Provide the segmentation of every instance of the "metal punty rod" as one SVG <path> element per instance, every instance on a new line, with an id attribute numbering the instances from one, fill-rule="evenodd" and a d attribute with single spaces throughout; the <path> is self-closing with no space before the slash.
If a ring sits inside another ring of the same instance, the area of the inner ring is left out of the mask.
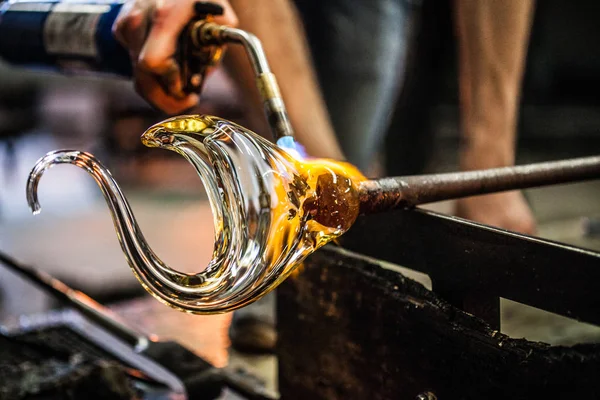
<path id="1" fill-rule="evenodd" d="M 360 186 L 361 213 L 366 214 L 380 212 L 398 208 L 408 208 L 429 203 L 458 198 L 499 192 L 596 179 L 600 177 L 600 156 L 573 159 L 483 170 L 387 178 L 362 182 Z"/>

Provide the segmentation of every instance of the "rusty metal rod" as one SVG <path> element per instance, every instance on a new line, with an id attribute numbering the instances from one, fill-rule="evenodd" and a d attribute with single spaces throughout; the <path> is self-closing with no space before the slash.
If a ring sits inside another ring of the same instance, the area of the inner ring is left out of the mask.
<path id="1" fill-rule="evenodd" d="M 570 183 L 600 178 L 600 156 L 589 157 L 500 168 L 473 171 L 386 178 L 361 182 L 360 188 L 361 214 L 366 214 L 386 211 L 397 208 L 408 208 L 423 204 L 464 197 L 565 183 Z"/>

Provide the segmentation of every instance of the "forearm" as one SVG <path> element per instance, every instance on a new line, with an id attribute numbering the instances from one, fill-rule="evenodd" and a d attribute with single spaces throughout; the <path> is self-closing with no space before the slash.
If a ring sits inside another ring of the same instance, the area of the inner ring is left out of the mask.
<path id="1" fill-rule="evenodd" d="M 297 140 L 302 144 L 310 155 L 317 157 L 325 157 L 339 159 L 343 157 L 328 116 L 312 66 L 303 30 L 293 5 L 287 0 L 233 0 L 231 3 L 239 19 L 239 27 L 254 34 L 261 40 L 273 73 L 276 75 Z M 242 90 L 245 101 L 254 120 L 252 128 L 265 133 L 268 129 L 250 66 L 242 49 L 231 46 L 226 57 L 226 64 Z"/>
<path id="2" fill-rule="evenodd" d="M 535 0 L 455 0 L 455 22 L 458 39 L 460 106 L 461 127 L 463 142 L 460 161 L 462 169 L 472 169 L 510 165 L 514 163 L 516 131 L 522 79 Z"/>

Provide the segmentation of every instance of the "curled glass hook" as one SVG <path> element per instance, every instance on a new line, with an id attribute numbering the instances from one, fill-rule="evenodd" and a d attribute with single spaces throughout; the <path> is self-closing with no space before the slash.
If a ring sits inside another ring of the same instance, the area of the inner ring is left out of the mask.
<path id="1" fill-rule="evenodd" d="M 203 271 L 195 274 L 185 274 L 169 267 L 154 253 L 143 236 L 125 196 L 110 173 L 92 154 L 67 150 L 51 152 L 37 162 L 27 181 L 27 200 L 34 214 L 40 211 L 37 189 L 42 173 L 54 165 L 68 163 L 84 169 L 96 180 L 107 202 L 122 249 L 135 275 L 147 291 L 164 303 L 186 312 L 206 314 L 230 311 L 251 303 L 270 291 L 286 278 L 307 255 L 345 232 L 358 216 L 360 203 L 357 184 L 363 176 L 350 165 L 322 160 L 315 162 L 301 160 L 241 126 L 220 118 L 205 116 L 179 116 L 154 125 L 142 135 L 142 141 L 146 146 L 166 149 L 177 152 L 193 165 L 205 186 L 213 215 L 215 230 L 215 244 L 211 261 Z"/>

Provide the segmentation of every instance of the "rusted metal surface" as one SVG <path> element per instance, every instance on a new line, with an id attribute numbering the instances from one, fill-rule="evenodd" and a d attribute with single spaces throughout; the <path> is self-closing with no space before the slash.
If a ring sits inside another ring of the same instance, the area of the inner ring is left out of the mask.
<path id="1" fill-rule="evenodd" d="M 448 399 L 563 399 L 600 397 L 600 387 L 596 374 L 600 366 L 600 345 L 579 345 L 569 348 L 508 338 L 481 320 L 445 302 L 441 297 L 397 273 L 336 248 L 326 247 L 308 258 L 301 274 L 284 282 L 278 290 L 279 370 L 281 396 L 285 399 L 415 399 L 426 394 L 431 398 Z M 587 304 L 591 311 L 597 309 L 593 304 Z"/>
<path id="2" fill-rule="evenodd" d="M 390 178 L 368 181 L 361 184 L 361 213 L 367 214 L 405 207 L 412 207 L 423 204 L 450 199 L 510 190 L 515 190 L 557 184 L 582 181 L 600 178 L 600 156 L 582 158 L 484 170 Z"/>
<path id="3" fill-rule="evenodd" d="M 88 360 L 82 353 L 68 354 L 54 350 L 45 344 L 44 337 L 40 337 L 35 340 L 18 340 L 14 338 L 9 338 L 0 334 L 0 398 L 13 400 L 26 399 L 41 399 L 50 400 L 86 398 L 91 400 L 95 399 L 132 400 L 137 398 L 137 393 L 123 366 L 117 363 L 106 361 Z"/>
<path id="4" fill-rule="evenodd" d="M 0 333 L 0 393 L 0 399 L 75 399 L 79 398 L 100 399 L 123 399 L 132 400 L 137 398 L 134 376 L 139 377 L 152 386 L 156 383 L 150 379 L 146 380 L 144 373 L 109 356 L 99 347 L 89 342 L 82 341 L 79 336 L 69 329 L 53 326 L 46 329 L 26 332 L 16 335 L 7 335 Z M 154 392 L 160 394 L 163 386 L 159 385 L 154 387 Z"/>
<path id="5" fill-rule="evenodd" d="M 452 304 L 485 320 L 495 327 L 499 327 L 499 296 L 589 323 L 600 325 L 600 295 L 596 283 L 600 281 L 600 254 L 595 252 L 537 238 L 530 237 L 423 210 L 397 210 L 393 212 L 359 217 L 352 229 L 339 239 L 342 246 L 353 251 L 410 268 L 428 274 L 432 281 L 434 292 Z"/>

